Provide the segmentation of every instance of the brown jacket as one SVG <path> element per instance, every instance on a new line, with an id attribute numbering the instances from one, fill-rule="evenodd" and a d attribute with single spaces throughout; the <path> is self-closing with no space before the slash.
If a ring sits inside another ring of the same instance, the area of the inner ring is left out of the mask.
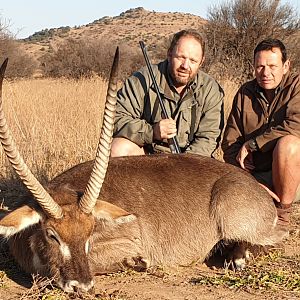
<path id="1" fill-rule="evenodd" d="M 222 147 L 224 154 L 224 161 L 237 165 L 236 157 L 243 143 L 255 137 L 258 145 L 259 150 L 252 153 L 256 171 L 261 171 L 270 170 L 272 166 L 272 153 L 278 139 L 283 136 L 291 134 L 300 138 L 300 79 L 299 74 L 292 75 L 289 73 L 284 76 L 282 81 L 276 89 L 275 97 L 273 101 L 269 104 L 264 95 L 262 90 L 255 79 L 244 84 L 237 93 L 234 99 L 231 112 L 225 129 Z"/>

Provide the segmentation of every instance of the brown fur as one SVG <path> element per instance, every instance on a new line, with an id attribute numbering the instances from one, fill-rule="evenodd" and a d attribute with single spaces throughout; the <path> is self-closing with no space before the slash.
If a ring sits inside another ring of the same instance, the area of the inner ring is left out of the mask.
<path id="1" fill-rule="evenodd" d="M 102 264 L 105 270 L 109 269 L 107 256 L 117 258 L 121 267 L 123 258 L 129 255 L 143 256 L 150 264 L 187 264 L 194 260 L 203 261 L 217 242 L 222 239 L 237 240 L 245 240 L 252 243 L 267 244 L 276 243 L 280 238 L 274 230 L 276 211 L 272 199 L 264 189 L 247 173 L 230 165 L 209 158 L 193 155 L 162 155 L 160 156 L 150 156 L 115 158 L 111 159 L 106 179 L 102 188 L 100 199 L 110 202 L 137 216 L 137 221 L 120 226 L 112 231 L 110 227 L 97 225 L 94 235 L 101 240 L 104 256 L 97 249 L 97 272 L 101 272 Z M 83 191 L 84 187 L 92 166 L 90 162 L 75 167 L 55 178 L 51 184 L 53 188 L 65 181 L 75 189 Z M 122 240 L 121 251 L 114 243 L 120 236 L 130 236 Z M 138 235 L 134 244 L 132 236 Z M 115 245 L 110 247 L 109 242 Z"/>
<path id="2" fill-rule="evenodd" d="M 283 236 L 275 229 L 276 209 L 270 196 L 249 174 L 233 166 L 202 156 L 183 154 L 185 155 L 162 155 L 116 158 L 111 158 L 99 199 L 92 216 L 80 212 L 77 205 L 79 197 L 83 193 L 92 169 L 93 162 L 87 162 L 76 166 L 53 179 L 47 188 L 53 197 L 63 208 L 64 218 L 60 220 L 47 219 L 44 215 L 43 221 L 13 238 L 12 251 L 19 263 L 31 272 L 28 261 L 24 266 L 23 260 L 28 260 L 18 249 L 28 247 L 28 242 L 24 242 L 29 236 L 41 258 L 42 263 L 52 266 L 47 270 L 51 275 L 58 274 L 66 281 L 71 279 L 87 283 L 91 277 L 90 272 L 95 274 L 120 270 L 130 267 L 140 269 L 155 265 L 187 265 L 195 261 L 203 261 L 209 254 L 214 246 L 221 240 L 245 241 L 254 244 L 268 245 L 279 242 Z M 72 255 L 72 261 L 65 262 L 57 249 L 57 243 L 47 236 L 46 228 L 54 228 L 62 240 L 69 245 Z M 84 251 L 84 244 L 90 238 L 91 244 L 88 258 Z M 88 259 L 91 271 L 88 266 Z"/>

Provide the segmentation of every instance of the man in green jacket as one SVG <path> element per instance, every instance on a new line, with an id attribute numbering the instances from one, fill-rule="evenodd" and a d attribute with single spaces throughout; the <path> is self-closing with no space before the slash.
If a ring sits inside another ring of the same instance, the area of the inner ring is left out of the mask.
<path id="1" fill-rule="evenodd" d="M 193 30 L 184 30 L 175 34 L 167 53 L 167 59 L 152 67 L 169 119 L 162 119 L 162 111 L 148 69 L 145 67 L 128 78 L 118 93 L 118 100 L 112 147 L 112 156 L 142 155 L 150 153 L 169 152 L 167 140 L 177 135 L 177 139 L 182 152 L 190 152 L 212 157 L 218 145 L 223 127 L 223 91 L 215 80 L 200 70 L 202 64 L 204 60 L 205 43 L 201 35 Z"/>
<path id="2" fill-rule="evenodd" d="M 238 166 L 252 173 L 255 177 L 268 191 L 273 197 L 277 207 L 280 224 L 288 228 L 291 206 L 294 200 L 300 196 L 300 189 L 296 190 L 300 184 L 300 79 L 299 74 L 290 74 L 290 64 L 284 44 L 278 39 L 266 39 L 259 43 L 254 50 L 254 63 L 255 79 L 242 85 L 235 96 L 224 134 L 222 145 L 225 161 Z"/>

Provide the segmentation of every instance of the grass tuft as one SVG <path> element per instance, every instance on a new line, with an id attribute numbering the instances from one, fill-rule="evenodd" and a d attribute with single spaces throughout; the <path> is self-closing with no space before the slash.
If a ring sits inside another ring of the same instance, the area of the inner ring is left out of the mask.
<path id="1" fill-rule="evenodd" d="M 6 273 L 4 271 L 0 271 L 0 288 L 4 288 L 8 285 L 6 285 L 8 280 Z"/>

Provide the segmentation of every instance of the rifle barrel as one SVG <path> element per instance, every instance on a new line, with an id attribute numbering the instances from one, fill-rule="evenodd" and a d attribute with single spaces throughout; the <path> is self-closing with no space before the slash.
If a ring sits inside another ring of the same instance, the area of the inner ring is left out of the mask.
<path id="1" fill-rule="evenodd" d="M 139 43 L 143 53 L 146 63 L 148 69 L 150 74 L 150 76 L 154 85 L 155 90 L 157 94 L 162 111 L 163 115 L 163 118 L 168 118 L 168 115 L 164 104 L 161 97 L 161 94 L 154 75 L 146 50 L 146 47 L 143 41 L 140 41 Z M 176 154 L 181 153 L 181 152 L 177 139 L 177 137 L 176 136 L 169 139 L 168 140 L 168 144 L 171 151 L 171 152 Z"/>

